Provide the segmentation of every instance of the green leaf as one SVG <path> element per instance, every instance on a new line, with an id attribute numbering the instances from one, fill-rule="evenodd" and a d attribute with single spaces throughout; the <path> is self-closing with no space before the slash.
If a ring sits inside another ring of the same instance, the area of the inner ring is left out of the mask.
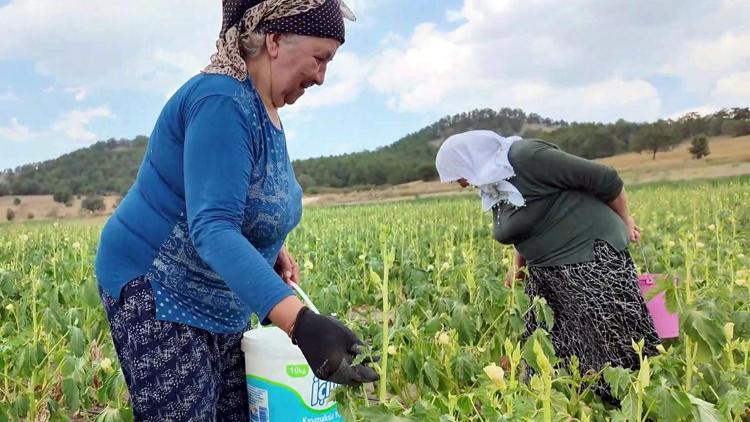
<path id="1" fill-rule="evenodd" d="M 473 310 L 467 305 L 457 303 L 454 307 L 450 324 L 452 328 L 456 329 L 459 335 L 459 340 L 464 343 L 472 344 L 477 340 L 478 332 L 475 322 Z"/>
<path id="2" fill-rule="evenodd" d="M 431 421 L 438 420 L 440 416 L 438 410 L 433 403 L 423 400 L 419 400 L 412 408 L 412 414 L 414 418 L 419 421 Z"/>
<path id="3" fill-rule="evenodd" d="M 554 317 L 552 309 L 548 305 L 545 299 L 541 297 L 535 297 L 533 301 L 534 308 L 533 310 L 536 315 L 537 321 L 544 323 L 544 327 L 547 331 L 551 331 L 554 324 Z"/>
<path id="4" fill-rule="evenodd" d="M 119 422 L 124 421 L 122 413 L 120 409 L 116 409 L 111 407 L 105 407 L 96 419 L 96 422 Z"/>
<path id="5" fill-rule="evenodd" d="M 376 406 L 362 407 L 357 410 L 358 416 L 361 416 L 365 421 L 380 422 L 406 422 L 414 420 L 407 417 L 393 415 L 391 411 L 382 404 Z"/>
<path id="6" fill-rule="evenodd" d="M 611 388 L 612 393 L 617 399 L 622 399 L 627 392 L 633 380 L 630 371 L 621 367 L 606 367 L 603 372 L 604 378 Z"/>
<path id="7" fill-rule="evenodd" d="M 622 399 L 621 404 L 621 408 L 623 413 L 628 421 L 636 421 L 641 420 L 641 416 L 638 411 L 637 398 L 637 394 L 635 389 L 631 388 L 626 396 Z"/>
<path id="8" fill-rule="evenodd" d="M 26 416 L 29 410 L 29 399 L 26 394 L 22 394 L 14 401 L 13 411 L 17 416 L 22 418 Z"/>
<path id="9" fill-rule="evenodd" d="M 92 308 L 97 308 L 101 306 L 101 298 L 99 294 L 98 284 L 94 278 L 89 278 L 83 283 L 85 283 L 82 294 L 82 301 L 87 307 Z"/>
<path id="10" fill-rule="evenodd" d="M 534 340 L 538 341 L 545 355 L 553 367 L 557 366 L 558 361 L 552 344 L 548 336 L 545 331 L 541 329 L 537 329 L 528 338 L 523 349 L 523 356 L 525 360 L 536 372 L 541 372 L 537 362 L 537 355 L 533 349 Z"/>
<path id="11" fill-rule="evenodd" d="M 722 395 L 718 403 L 718 409 L 723 413 L 731 412 L 736 415 L 740 415 L 744 413 L 747 405 L 750 401 L 750 396 L 746 393 L 744 394 L 740 391 L 733 389 Z"/>
<path id="12" fill-rule="evenodd" d="M 690 399 L 686 393 L 682 391 L 676 391 L 671 389 L 664 385 L 658 385 L 656 386 L 651 386 L 646 389 L 646 403 L 656 412 L 657 420 L 674 421 L 690 416 L 692 408 Z"/>
<path id="13" fill-rule="evenodd" d="M 693 406 L 692 413 L 693 419 L 698 422 L 720 422 L 722 419 L 712 403 L 707 402 L 692 395 L 688 394 L 689 399 Z"/>
<path id="14" fill-rule="evenodd" d="M 683 313 L 683 325 L 685 333 L 698 345 L 698 360 L 704 361 L 721 355 L 726 339 L 722 326 L 716 318 L 712 318 L 704 312 L 696 309 L 690 309 Z"/>
<path id="15" fill-rule="evenodd" d="M 415 383 L 417 381 L 420 371 L 422 359 L 420 357 L 418 352 L 414 350 L 410 350 L 407 355 L 404 364 L 404 373 L 408 382 Z"/>
<path id="16" fill-rule="evenodd" d="M 60 374 L 64 377 L 68 377 L 73 374 L 76 368 L 77 362 L 77 358 L 71 355 L 66 355 L 62 361 L 60 369 Z"/>
<path id="17" fill-rule="evenodd" d="M 79 328 L 75 326 L 69 326 L 69 347 L 72 353 L 77 357 L 82 356 L 84 352 L 86 343 L 85 338 L 83 331 Z"/>
<path id="18" fill-rule="evenodd" d="M 78 384 L 74 379 L 70 378 L 64 378 L 62 386 L 62 390 L 65 400 L 66 407 L 74 411 L 78 410 L 80 404 L 79 397 L 79 388 Z"/>
<path id="19" fill-rule="evenodd" d="M 453 366 L 453 374 L 455 375 L 459 382 L 466 383 L 470 383 L 474 374 L 479 373 L 479 365 L 471 353 L 465 350 L 460 352 L 459 356 L 454 359 Z"/>
<path id="20" fill-rule="evenodd" d="M 430 387 L 437 391 L 439 390 L 440 384 L 440 379 L 438 371 L 434 365 L 431 360 L 424 363 L 424 372 L 427 383 Z"/>

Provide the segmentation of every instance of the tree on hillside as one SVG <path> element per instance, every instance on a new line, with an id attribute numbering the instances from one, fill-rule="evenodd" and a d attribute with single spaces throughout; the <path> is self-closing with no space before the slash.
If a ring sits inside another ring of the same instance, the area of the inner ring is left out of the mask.
<path id="1" fill-rule="evenodd" d="M 696 136 L 701 134 L 705 134 L 708 130 L 708 120 L 704 119 L 698 112 L 690 112 L 679 118 L 675 123 L 676 129 L 680 134 L 682 138 L 687 138 Z"/>
<path id="2" fill-rule="evenodd" d="M 722 134 L 734 137 L 744 136 L 750 134 L 750 121 L 744 120 L 724 120 L 722 124 L 721 131 Z"/>
<path id="3" fill-rule="evenodd" d="M 638 152 L 647 151 L 652 152 L 652 158 L 654 160 L 657 152 L 671 150 L 681 139 L 679 135 L 667 122 L 661 120 L 656 123 L 642 126 L 635 134 L 631 143 L 631 149 Z"/>
<path id="4" fill-rule="evenodd" d="M 94 212 L 101 211 L 105 209 L 105 205 L 102 196 L 90 196 L 92 197 L 87 197 L 83 200 L 81 205 L 83 209 L 90 210 L 88 211 Z"/>
<path id="5" fill-rule="evenodd" d="M 10 208 L 9 207 L 6 211 L 6 217 L 7 221 L 13 221 L 15 218 L 15 211 Z"/>
<path id="6" fill-rule="evenodd" d="M 62 189 L 55 191 L 53 194 L 53 200 L 59 203 L 66 204 L 73 200 L 73 195 L 71 191 L 67 189 Z"/>
<path id="7" fill-rule="evenodd" d="M 722 130 L 723 124 L 725 120 L 723 117 L 718 116 L 714 116 L 708 119 L 707 126 L 707 131 L 708 135 L 713 136 L 718 136 L 722 134 Z"/>
<path id="8" fill-rule="evenodd" d="M 694 137 L 691 143 L 691 146 L 689 150 L 690 153 L 694 159 L 700 159 L 710 154 L 708 139 L 704 136 L 700 136 L 698 137 Z"/>
<path id="9" fill-rule="evenodd" d="M 315 186 L 315 179 L 311 176 L 307 174 L 300 174 L 297 178 L 300 185 L 303 191 L 306 191 L 311 187 Z"/>

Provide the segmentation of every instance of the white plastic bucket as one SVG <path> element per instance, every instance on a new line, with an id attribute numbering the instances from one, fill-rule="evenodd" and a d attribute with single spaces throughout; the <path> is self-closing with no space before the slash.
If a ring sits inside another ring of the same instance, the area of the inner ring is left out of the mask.
<path id="1" fill-rule="evenodd" d="M 250 415 L 249 420 L 253 422 L 343 422 L 343 418 L 338 413 L 336 403 L 329 398 L 337 384 L 319 379 L 314 375 L 298 347 L 294 345 L 285 333 L 276 326 L 254 328 L 244 333 L 241 344 L 241 348 L 245 355 L 246 378 Z"/>

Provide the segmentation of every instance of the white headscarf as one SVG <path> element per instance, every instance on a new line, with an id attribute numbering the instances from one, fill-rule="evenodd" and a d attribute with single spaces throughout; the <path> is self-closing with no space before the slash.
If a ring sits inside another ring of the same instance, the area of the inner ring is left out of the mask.
<path id="1" fill-rule="evenodd" d="M 442 182 L 451 182 L 463 178 L 471 184 L 479 188 L 483 208 L 485 212 L 501 202 L 506 201 L 515 206 L 520 207 L 525 205 L 525 200 L 517 188 L 507 181 L 516 174 L 508 159 L 508 153 L 512 144 L 522 138 L 515 136 L 505 138 L 492 131 L 486 130 L 474 130 L 450 136 L 441 146 L 436 156 L 436 167 Z"/>

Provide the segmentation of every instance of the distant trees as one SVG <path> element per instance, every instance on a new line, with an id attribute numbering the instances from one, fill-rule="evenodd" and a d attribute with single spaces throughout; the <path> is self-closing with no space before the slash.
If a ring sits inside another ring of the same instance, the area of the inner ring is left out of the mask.
<path id="1" fill-rule="evenodd" d="M 305 192 L 322 191 L 331 188 L 368 187 L 422 180 L 434 180 L 437 176 L 434 166 L 435 154 L 441 143 L 452 134 L 474 129 L 492 130 L 504 136 L 519 134 L 526 138 L 537 138 L 554 142 L 567 152 L 590 159 L 604 157 L 628 151 L 649 151 L 654 158 L 658 152 L 668 150 L 680 142 L 702 136 L 741 136 L 750 134 L 750 108 L 736 107 L 721 110 L 706 116 L 695 113 L 688 113 L 674 120 L 662 120 L 655 123 L 634 123 L 621 119 L 613 123 L 570 123 L 511 108 L 491 109 L 479 109 L 443 117 L 432 124 L 404 136 L 395 143 L 369 151 L 294 161 L 293 166 L 299 182 Z M 56 201 L 65 203 L 69 195 L 90 197 L 111 194 L 125 194 L 133 183 L 149 139 L 142 136 L 132 140 L 110 139 L 46 162 L 33 163 L 0 172 L 0 195 L 52 194 Z"/>
<path id="2" fill-rule="evenodd" d="M 105 206 L 103 198 L 100 196 L 93 196 L 84 198 L 81 204 L 82 209 L 88 210 L 92 212 L 102 211 L 105 210 Z"/>
<path id="3" fill-rule="evenodd" d="M 3 171 L 0 186 L 5 186 L 6 194 L 21 195 L 53 194 L 56 201 L 64 203 L 68 191 L 72 195 L 86 195 L 125 194 L 134 180 L 148 142 L 148 137 L 139 136 L 132 140 L 111 140 L 99 142 L 89 147 L 66 154 L 54 160 L 24 165 L 12 170 Z"/>
<path id="4" fill-rule="evenodd" d="M 666 122 L 662 120 L 655 123 L 642 126 L 635 132 L 631 145 L 631 149 L 638 152 L 647 151 L 652 152 L 652 159 L 655 159 L 656 153 L 660 151 L 666 151 L 671 149 L 682 139 L 677 131 Z"/>
<path id="5" fill-rule="evenodd" d="M 69 204 L 73 199 L 73 195 L 71 191 L 66 188 L 58 190 L 53 193 L 53 200 L 58 203 Z"/>
<path id="6" fill-rule="evenodd" d="M 694 159 L 700 159 L 710 154 L 708 139 L 704 136 L 693 137 L 689 151 Z"/>
<path id="7" fill-rule="evenodd" d="M 17 197 L 15 197 L 13 201 L 13 205 L 17 206 L 21 204 L 21 199 Z"/>
<path id="8" fill-rule="evenodd" d="M 13 221 L 15 218 L 15 213 L 13 209 L 9 208 L 6 211 L 6 220 L 9 221 Z"/>
<path id="9" fill-rule="evenodd" d="M 750 134 L 750 121 L 746 120 L 726 120 L 722 122 L 721 130 L 722 134 L 734 137 L 742 136 Z"/>

